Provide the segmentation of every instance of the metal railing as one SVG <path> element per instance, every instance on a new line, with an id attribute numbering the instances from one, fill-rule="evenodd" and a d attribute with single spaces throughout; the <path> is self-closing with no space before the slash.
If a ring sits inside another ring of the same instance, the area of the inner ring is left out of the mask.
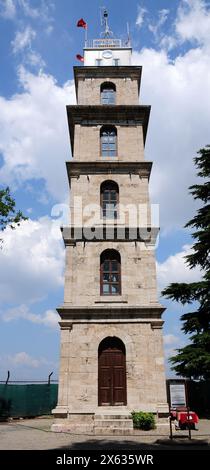
<path id="1" fill-rule="evenodd" d="M 104 38 L 102 39 L 85 40 L 85 48 L 95 49 L 98 48 L 105 48 L 103 47 L 112 48 L 127 48 L 131 47 L 130 39 L 125 41 L 120 39 Z"/>

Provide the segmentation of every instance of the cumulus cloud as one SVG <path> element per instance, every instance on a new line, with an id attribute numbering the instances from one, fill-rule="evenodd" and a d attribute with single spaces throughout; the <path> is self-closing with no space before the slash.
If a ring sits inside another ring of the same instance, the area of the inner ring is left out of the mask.
<path id="1" fill-rule="evenodd" d="M 1 16 L 7 19 L 14 19 L 14 18 L 16 15 L 16 7 L 14 1 L 15 0 L 0 0 L 0 16 Z"/>
<path id="2" fill-rule="evenodd" d="M 69 81 L 62 86 L 59 86 L 53 77 L 42 72 L 37 75 L 26 71 L 25 67 L 20 67 L 19 72 L 19 83 L 24 90 L 8 99 L 0 97 L 0 152 L 3 158 L 3 164 L 0 170 L 0 179 L 2 184 L 6 184 L 19 186 L 29 179 L 42 179 L 45 183 L 47 192 L 58 201 L 63 201 L 66 196 L 68 187 L 65 166 L 65 160 L 70 159 L 70 151 L 68 131 L 66 115 L 66 104 L 70 104 L 75 102 L 75 94 L 73 81 Z"/>
<path id="3" fill-rule="evenodd" d="M 189 269 L 185 261 L 185 256 L 192 253 L 191 247 L 188 245 L 184 245 L 181 252 L 179 252 L 174 255 L 169 256 L 165 261 L 161 263 L 157 263 L 157 272 L 158 282 L 160 290 L 161 290 L 165 287 L 170 283 L 175 282 L 195 282 L 201 279 L 202 274 L 199 268 L 197 267 L 194 269 Z"/>
<path id="4" fill-rule="evenodd" d="M 180 5 L 178 9 L 178 13 L 177 18 L 175 24 L 176 32 L 179 36 L 182 42 L 187 41 L 196 41 L 200 44 L 210 44 L 210 37 L 209 33 L 210 29 L 210 10 L 209 5 L 203 0 L 182 0 Z"/>
<path id="5" fill-rule="evenodd" d="M 37 358 L 39 359 L 33 357 L 24 351 L 20 351 L 22 352 L 15 353 L 14 355 L 8 355 L 0 356 L 0 363 L 1 363 L 5 366 L 9 367 L 14 366 L 18 367 L 20 366 L 24 366 L 37 369 L 41 366 L 46 365 L 50 366 L 55 365 L 55 364 L 42 357 L 43 358 Z"/>
<path id="6" fill-rule="evenodd" d="M 1 287 L 0 294 L 0 301 L 12 304 L 29 304 L 40 301 L 48 296 L 50 292 L 60 288 L 63 284 L 63 275 L 64 249 L 57 222 L 56 225 L 49 217 L 43 217 L 38 220 L 31 220 L 23 221 L 20 226 L 13 230 L 7 228 L 3 233 L 3 246 L 0 252 L 0 283 Z M 36 321 L 40 323 L 53 323 L 55 317 L 48 311 Z M 26 310 L 17 309 L 17 314 L 28 316 Z M 32 314 L 30 320 L 35 319 Z"/>
<path id="7" fill-rule="evenodd" d="M 205 103 L 209 94 L 210 84 L 209 53 L 207 49 L 198 47 L 189 50 L 172 61 L 165 51 L 145 48 L 138 52 L 133 53 L 133 64 L 143 65 L 143 71 L 141 99 L 141 103 L 152 105 L 151 115 L 146 146 L 146 158 L 154 162 L 150 185 L 152 201 L 160 204 L 160 222 L 162 227 L 169 229 L 183 226 L 189 219 L 195 211 L 195 205 L 193 199 L 188 193 L 188 187 L 195 182 L 195 168 L 192 160 L 198 149 L 209 143 L 209 133 L 210 107 Z"/>
<path id="8" fill-rule="evenodd" d="M 46 311 L 42 314 L 36 314 L 32 313 L 26 305 L 20 305 L 20 306 L 8 309 L 9 310 L 4 311 L 2 317 L 5 322 L 8 322 L 16 320 L 23 319 L 36 324 L 42 324 L 45 326 L 52 328 L 57 328 L 58 326 L 58 321 L 59 317 L 57 313 L 56 312 L 52 310 L 48 310 Z"/>
<path id="9" fill-rule="evenodd" d="M 20 352 L 18 353 L 17 353 L 13 356 L 8 356 L 8 361 L 14 364 L 15 365 L 20 365 L 18 364 L 24 365 L 31 366 L 29 367 L 35 368 L 39 367 L 41 361 L 33 358 L 25 352 Z"/>
<path id="10" fill-rule="evenodd" d="M 152 109 L 146 146 L 146 157 L 154 162 L 150 186 L 152 201 L 160 204 L 160 224 L 164 232 L 184 225 L 195 212 L 197 206 L 188 192 L 188 187 L 196 181 L 196 170 L 194 166 L 193 159 L 199 149 L 209 143 L 209 132 L 210 110 L 206 103 L 210 87 L 209 55 L 210 51 L 210 8 L 204 0 L 182 0 L 178 9 L 171 36 L 163 34 L 160 26 L 158 30 L 158 36 L 162 38 L 159 42 L 159 50 L 151 48 L 144 48 L 139 52 L 133 52 L 133 64 L 143 65 L 143 75 L 141 91 L 141 103 L 152 105 Z M 177 56 L 172 59 L 168 50 L 188 40 L 186 52 L 178 51 Z M 162 17 L 163 22 L 167 15 L 166 11 Z M 195 41 L 190 45 L 189 40 Z"/>

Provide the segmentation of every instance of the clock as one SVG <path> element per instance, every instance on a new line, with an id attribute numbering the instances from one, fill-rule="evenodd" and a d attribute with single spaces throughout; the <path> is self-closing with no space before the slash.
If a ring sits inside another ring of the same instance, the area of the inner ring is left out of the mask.
<path id="1" fill-rule="evenodd" d="M 113 54 L 112 55 L 112 51 L 110 50 L 105 50 L 104 52 L 103 50 L 102 57 L 106 59 L 111 59 Z"/>

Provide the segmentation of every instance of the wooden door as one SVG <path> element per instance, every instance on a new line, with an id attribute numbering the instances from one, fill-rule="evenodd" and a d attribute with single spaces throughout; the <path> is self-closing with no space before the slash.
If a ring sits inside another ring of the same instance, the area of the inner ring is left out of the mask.
<path id="1" fill-rule="evenodd" d="M 100 346 L 99 351 L 99 359 L 98 382 L 98 386 L 99 406 L 109 406 L 126 405 L 126 369 L 125 352 L 125 348 L 122 342 L 116 338 L 110 338 L 110 342 L 108 337 Z"/>

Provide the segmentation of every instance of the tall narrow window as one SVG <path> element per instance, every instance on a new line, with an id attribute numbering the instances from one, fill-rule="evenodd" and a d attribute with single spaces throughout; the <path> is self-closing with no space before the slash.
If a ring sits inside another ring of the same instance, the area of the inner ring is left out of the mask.
<path id="1" fill-rule="evenodd" d="M 118 58 L 114 58 L 113 61 L 113 65 L 115 66 L 119 66 L 119 59 Z"/>
<path id="2" fill-rule="evenodd" d="M 106 105 L 111 105 L 115 104 L 116 88 L 115 84 L 114 84 L 110 82 L 106 82 L 101 85 L 101 104 Z"/>
<path id="3" fill-rule="evenodd" d="M 101 155 L 104 156 L 108 156 L 112 157 L 117 155 L 117 129 L 113 126 L 103 126 L 101 129 L 100 133 L 101 147 Z"/>
<path id="4" fill-rule="evenodd" d="M 121 295 L 121 260 L 119 252 L 115 250 L 108 250 L 108 249 L 101 253 L 100 262 L 100 291 L 101 295 Z"/>
<path id="5" fill-rule="evenodd" d="M 119 188 L 117 183 L 113 181 L 104 181 L 101 185 L 100 192 L 101 204 L 101 208 L 103 216 L 103 218 L 110 219 L 117 219 L 118 214 L 119 192 Z"/>

